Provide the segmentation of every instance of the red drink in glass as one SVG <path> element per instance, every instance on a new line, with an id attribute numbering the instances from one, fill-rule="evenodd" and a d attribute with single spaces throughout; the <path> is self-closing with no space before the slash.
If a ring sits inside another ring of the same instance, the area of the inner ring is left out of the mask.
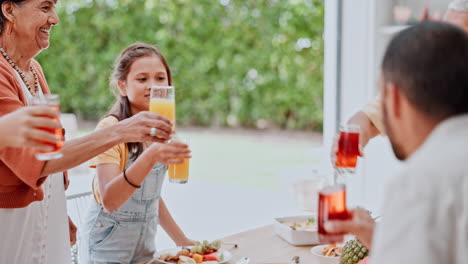
<path id="1" fill-rule="evenodd" d="M 338 144 L 338 149 L 336 155 L 336 160 L 335 165 L 339 168 L 344 168 L 353 173 L 357 164 L 357 159 L 360 153 L 359 148 L 359 127 L 351 125 L 345 125 L 340 128 L 340 134 Z"/>
<path id="2" fill-rule="evenodd" d="M 62 139 L 54 143 L 49 142 L 38 139 L 37 141 L 43 144 L 51 146 L 52 150 L 48 152 L 40 151 L 35 155 L 38 160 L 46 160 L 57 159 L 63 157 L 63 155 L 60 151 L 62 150 L 63 144 L 63 132 L 62 128 L 53 129 L 45 128 L 39 128 L 37 128 L 41 130 L 46 131 L 55 135 Z M 46 94 L 42 97 L 38 96 L 33 98 L 33 105 L 46 105 L 56 110 L 60 110 L 59 96 L 54 94 Z M 43 117 L 52 118 L 57 120 L 60 118 L 56 117 L 45 116 Z"/>
<path id="3" fill-rule="evenodd" d="M 51 153 L 60 152 L 63 146 L 63 140 L 58 141 L 54 143 L 49 142 L 40 140 L 36 140 L 42 144 L 48 145 L 52 147 L 52 150 L 49 152 L 40 151 L 38 152 L 45 153 Z M 58 137 L 63 139 L 63 132 L 62 128 L 51 129 L 47 128 L 43 128 L 39 127 L 38 129 L 51 133 Z M 52 106 L 49 106 L 58 111 L 60 107 L 57 105 L 50 105 Z M 58 116 L 51 119 L 58 120 L 59 120 Z M 50 118 L 52 117 L 46 116 L 42 116 L 45 117 Z"/>
<path id="4" fill-rule="evenodd" d="M 324 188 L 319 192 L 318 225 L 319 240 L 321 244 L 325 244 L 336 243 L 342 242 L 344 238 L 344 234 L 331 234 L 327 232 L 324 228 L 324 224 L 329 220 L 345 220 L 349 219 L 349 215 L 347 210 L 346 201 L 346 189 L 344 184 L 336 184 L 338 185 L 328 186 Z"/>

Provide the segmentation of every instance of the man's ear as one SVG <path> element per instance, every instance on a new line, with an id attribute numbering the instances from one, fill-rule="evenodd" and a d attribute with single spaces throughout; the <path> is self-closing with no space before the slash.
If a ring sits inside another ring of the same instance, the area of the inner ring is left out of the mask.
<path id="1" fill-rule="evenodd" d="M 118 87 L 121 95 L 123 96 L 127 96 L 126 85 L 127 84 L 123 81 L 118 81 L 117 84 Z"/>
<path id="2" fill-rule="evenodd" d="M 402 94 L 395 83 L 391 82 L 388 82 L 383 85 L 385 85 L 384 90 L 385 95 L 384 97 L 386 101 L 388 114 L 393 115 L 396 119 L 400 119 L 401 117 L 402 98 Z"/>

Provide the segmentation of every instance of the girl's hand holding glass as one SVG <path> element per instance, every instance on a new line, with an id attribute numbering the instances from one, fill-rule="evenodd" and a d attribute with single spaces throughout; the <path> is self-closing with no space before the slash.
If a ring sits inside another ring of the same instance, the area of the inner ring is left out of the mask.
<path id="1" fill-rule="evenodd" d="M 188 159 L 191 158 L 191 151 L 188 145 L 179 141 L 171 141 L 164 144 L 155 144 L 151 145 L 148 151 L 154 152 L 153 158 L 154 156 L 155 162 L 159 162 L 165 164 L 180 164 L 184 162 L 184 159 Z"/>

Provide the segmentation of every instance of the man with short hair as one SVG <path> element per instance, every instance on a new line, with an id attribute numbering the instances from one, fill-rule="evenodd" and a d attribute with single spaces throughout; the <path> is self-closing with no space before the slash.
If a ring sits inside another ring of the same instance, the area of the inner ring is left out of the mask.
<path id="1" fill-rule="evenodd" d="M 448 263 L 461 264 L 468 264 L 468 73 L 468 35 L 460 29 L 448 24 L 435 22 L 424 22 L 398 33 L 390 43 L 383 59 L 380 84 L 383 104 L 382 109 L 384 126 L 396 157 L 406 161 L 400 174 L 389 183 L 386 190 L 382 221 L 378 224 L 374 235 L 374 221 L 362 210 L 351 211 L 351 219 L 344 221 L 330 221 L 324 226 L 329 233 L 349 232 L 355 234 L 371 251 L 371 264 L 413 264 L 417 263 L 432 264 Z"/>

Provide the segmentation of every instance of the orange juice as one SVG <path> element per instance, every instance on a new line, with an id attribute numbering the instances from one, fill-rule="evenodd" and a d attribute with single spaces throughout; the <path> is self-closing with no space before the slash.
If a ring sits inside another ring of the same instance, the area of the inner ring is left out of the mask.
<path id="1" fill-rule="evenodd" d="M 170 182 L 181 183 L 185 183 L 188 181 L 189 171 L 189 159 L 184 159 L 184 162 L 179 164 L 170 164 L 168 169 L 169 177 Z"/>
<path id="2" fill-rule="evenodd" d="M 170 99 L 151 98 L 150 103 L 150 111 L 153 112 L 157 113 L 164 116 L 173 121 L 175 121 L 175 101 Z"/>

